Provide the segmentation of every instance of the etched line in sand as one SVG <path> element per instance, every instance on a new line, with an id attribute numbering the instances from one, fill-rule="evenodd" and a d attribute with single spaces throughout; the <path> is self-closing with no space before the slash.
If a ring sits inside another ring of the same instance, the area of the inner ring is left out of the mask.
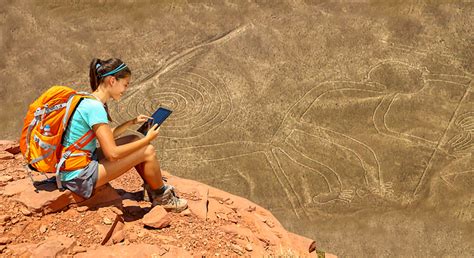
<path id="1" fill-rule="evenodd" d="M 452 153 L 456 156 L 464 155 L 468 155 L 471 151 L 474 146 L 473 134 L 474 132 L 474 112 L 467 112 L 460 115 L 456 120 L 455 125 L 462 131 L 452 137 L 446 144 L 447 152 Z"/>
<path id="2" fill-rule="evenodd" d="M 167 121 L 160 137 L 165 138 L 173 138 L 190 139 L 204 135 L 216 128 L 227 120 L 232 112 L 233 106 L 231 97 L 225 85 L 215 83 L 201 74 L 209 70 L 193 67 L 188 69 L 194 72 L 187 72 L 179 73 L 178 77 L 174 78 L 163 86 L 153 88 L 145 89 L 134 97 L 124 101 L 125 105 L 131 105 L 134 107 L 126 110 L 135 110 L 136 114 L 126 114 L 131 116 L 135 116 L 142 113 L 141 106 L 146 103 L 153 107 L 152 111 L 146 110 L 151 114 L 159 104 L 170 103 L 175 105 L 172 107 L 174 113 Z M 141 97 L 139 102 L 136 97 Z"/>
<path id="3" fill-rule="evenodd" d="M 456 188 L 454 184 L 454 180 L 455 181 L 457 176 L 463 175 L 465 174 L 474 173 L 474 170 L 465 170 L 467 171 L 462 171 L 454 172 L 442 175 L 440 177 L 446 184 L 447 185 L 453 188 Z"/>
<path id="4" fill-rule="evenodd" d="M 236 28 L 222 34 L 216 37 L 193 47 L 187 49 L 176 55 L 171 57 L 160 67 L 146 76 L 140 81 L 136 83 L 134 88 L 130 89 L 136 92 L 135 88 L 154 78 L 158 78 L 162 75 L 175 68 L 183 65 L 191 61 L 192 58 L 198 54 L 203 51 L 208 47 L 218 44 L 224 43 L 238 36 L 244 32 L 249 28 L 255 26 L 251 23 Z M 133 93 L 129 95 L 127 97 L 131 97 L 135 94 Z"/>
<path id="5" fill-rule="evenodd" d="M 436 147 L 437 143 L 417 136 L 403 133 L 397 132 L 393 130 L 389 129 L 386 123 L 386 117 L 389 112 L 392 105 L 398 94 L 394 92 L 394 94 L 387 95 L 383 97 L 379 104 L 376 108 L 373 114 L 373 123 L 378 133 L 401 140 L 404 140 L 408 142 L 418 144 L 427 147 L 432 148 Z"/>
<path id="6" fill-rule="evenodd" d="M 377 166 L 378 164 L 371 162 L 372 158 L 364 158 L 357 152 L 353 149 L 345 146 L 337 142 L 332 138 L 328 138 L 322 137 L 318 135 L 308 133 L 304 131 L 299 130 L 295 130 L 296 132 L 312 137 L 316 138 L 334 145 L 351 153 L 358 159 L 360 165 L 363 169 L 365 171 L 364 176 L 365 182 L 367 187 L 375 187 L 380 186 L 377 179 L 375 183 L 373 182 L 369 182 L 369 177 L 373 180 L 372 178 L 376 177 L 379 173 L 375 171 L 381 170 Z M 340 143 L 344 140 L 339 140 Z M 296 147 L 293 143 L 293 147 L 296 148 Z M 340 177 L 338 177 L 340 182 L 341 182 Z"/>
<path id="7" fill-rule="evenodd" d="M 429 177 L 427 175 L 431 168 L 433 160 L 435 156 L 445 140 L 448 131 L 452 126 L 454 123 L 459 111 L 461 104 L 463 103 L 467 96 L 470 92 L 470 88 L 467 88 L 466 90 L 453 113 L 448 125 L 444 131 L 443 135 L 439 141 L 436 147 L 433 151 L 429 159 L 428 163 L 423 172 L 421 176 L 413 194 L 415 198 L 419 195 L 420 192 L 427 183 Z"/>

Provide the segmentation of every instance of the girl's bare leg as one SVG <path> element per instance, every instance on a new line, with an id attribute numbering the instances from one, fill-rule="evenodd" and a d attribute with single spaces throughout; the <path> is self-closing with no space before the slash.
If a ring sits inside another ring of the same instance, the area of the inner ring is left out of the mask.
<path id="1" fill-rule="evenodd" d="M 132 168 L 135 167 L 137 171 L 145 182 L 149 184 L 152 189 L 157 189 L 163 186 L 161 171 L 159 162 L 156 157 L 155 148 L 151 145 L 147 145 L 124 158 L 114 161 L 107 161 L 99 147 L 98 150 L 99 166 L 98 177 L 96 187 L 103 185 L 112 180 L 118 177 Z M 119 145 L 125 144 L 139 139 L 139 137 L 134 135 L 127 135 L 116 140 L 116 144 Z"/>

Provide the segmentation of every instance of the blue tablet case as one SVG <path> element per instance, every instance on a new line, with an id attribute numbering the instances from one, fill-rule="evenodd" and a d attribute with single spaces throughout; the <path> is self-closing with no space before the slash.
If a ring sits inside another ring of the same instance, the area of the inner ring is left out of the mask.
<path id="1" fill-rule="evenodd" d="M 153 114 L 151 117 L 154 119 L 150 119 L 141 126 L 140 127 L 137 131 L 145 135 L 146 135 L 147 131 L 155 124 L 158 124 L 159 127 L 169 116 L 172 112 L 172 110 L 163 107 L 159 107 Z"/>

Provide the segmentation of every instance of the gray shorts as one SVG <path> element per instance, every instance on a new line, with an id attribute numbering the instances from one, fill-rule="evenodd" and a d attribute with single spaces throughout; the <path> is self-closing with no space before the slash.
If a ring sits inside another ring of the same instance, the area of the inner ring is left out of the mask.
<path id="1" fill-rule="evenodd" d="M 71 180 L 67 181 L 61 181 L 63 187 L 87 199 L 92 195 L 94 188 L 98 178 L 98 165 L 99 163 L 96 155 L 93 155 L 92 160 L 83 170 L 77 177 Z"/>

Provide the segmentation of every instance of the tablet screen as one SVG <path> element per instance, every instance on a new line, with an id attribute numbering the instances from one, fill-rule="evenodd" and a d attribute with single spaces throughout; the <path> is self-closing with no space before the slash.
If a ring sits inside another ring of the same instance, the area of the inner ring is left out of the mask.
<path id="1" fill-rule="evenodd" d="M 155 124 L 158 124 L 159 127 L 168 117 L 172 112 L 171 110 L 161 107 L 157 109 L 151 117 L 154 119 L 150 119 L 141 126 L 137 131 L 145 135 L 149 129 L 150 128 Z"/>

